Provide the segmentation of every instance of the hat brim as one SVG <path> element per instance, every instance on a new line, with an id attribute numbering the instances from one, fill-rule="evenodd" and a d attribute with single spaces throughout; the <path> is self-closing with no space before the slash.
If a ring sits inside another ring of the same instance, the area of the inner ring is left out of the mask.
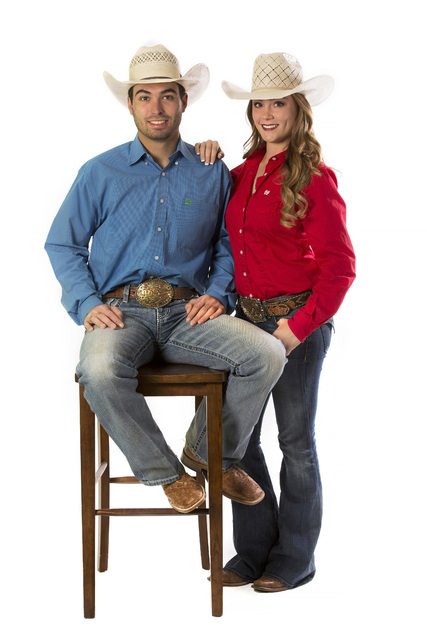
<path id="1" fill-rule="evenodd" d="M 286 97 L 296 93 L 300 93 L 304 94 L 311 106 L 316 106 L 328 98 L 332 91 L 334 86 L 334 81 L 330 76 L 322 75 L 310 79 L 293 88 L 288 90 L 277 88 L 265 89 L 261 89 L 249 92 L 233 84 L 226 81 L 222 81 L 221 86 L 228 97 L 232 99 L 249 100 L 257 100 L 278 99 Z"/>
<path id="2" fill-rule="evenodd" d="M 174 78 L 153 78 L 143 79 L 136 81 L 118 81 L 109 73 L 104 70 L 103 77 L 108 87 L 116 98 L 123 106 L 127 107 L 128 103 L 128 94 L 129 88 L 138 84 L 176 83 L 182 85 L 185 89 L 188 96 L 188 104 L 190 105 L 200 98 L 206 89 L 209 82 L 210 75 L 208 67 L 202 63 L 194 66 L 182 77 Z"/>

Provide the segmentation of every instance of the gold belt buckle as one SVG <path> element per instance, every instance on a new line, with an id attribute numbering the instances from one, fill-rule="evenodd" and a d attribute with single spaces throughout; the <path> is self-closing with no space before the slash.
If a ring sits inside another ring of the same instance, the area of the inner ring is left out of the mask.
<path id="1" fill-rule="evenodd" d="M 263 322 L 267 320 L 267 316 L 263 307 L 260 299 L 244 297 L 240 297 L 239 301 L 242 308 L 246 316 L 251 320 L 256 323 Z"/>
<path id="2" fill-rule="evenodd" d="M 154 308 L 163 307 L 173 300 L 174 296 L 174 292 L 173 285 L 163 279 L 157 278 L 151 278 L 139 284 L 136 289 L 135 296 L 138 303 L 145 307 Z"/>

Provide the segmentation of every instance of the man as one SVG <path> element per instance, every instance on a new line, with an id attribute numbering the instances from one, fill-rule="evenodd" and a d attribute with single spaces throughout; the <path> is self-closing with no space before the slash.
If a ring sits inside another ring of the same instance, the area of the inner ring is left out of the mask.
<path id="1" fill-rule="evenodd" d="M 113 94 L 129 109 L 138 131 L 133 141 L 106 152 L 83 165 L 51 227 L 45 247 L 63 291 L 62 302 L 72 318 L 86 328 L 77 371 L 87 399 L 106 431 L 124 453 L 136 477 L 146 485 L 162 485 L 172 507 L 185 513 L 193 510 L 206 499 L 203 488 L 183 470 L 182 464 L 168 446 L 142 395 L 135 392 L 137 369 L 159 353 L 165 361 L 198 364 L 230 372 L 223 408 L 223 493 L 230 498 L 249 505 L 258 503 L 265 496 L 260 488 L 237 464 L 243 455 L 266 398 L 281 373 L 286 359 L 281 342 L 247 323 L 225 314 L 233 309 L 233 262 L 223 216 L 230 190 L 230 177 L 222 161 L 208 167 L 199 161 L 192 147 L 181 141 L 179 128 L 183 112 L 207 87 L 209 73 L 206 65 L 197 65 L 182 77 L 176 57 L 161 45 L 140 48 L 130 63 L 129 81 L 119 82 L 106 72 L 104 77 Z M 191 424 L 182 458 L 190 468 L 206 467 L 206 418 L 201 410 Z"/>

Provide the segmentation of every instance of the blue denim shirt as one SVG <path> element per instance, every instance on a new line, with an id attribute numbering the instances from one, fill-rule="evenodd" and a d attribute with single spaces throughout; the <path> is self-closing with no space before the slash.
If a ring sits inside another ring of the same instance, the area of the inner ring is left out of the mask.
<path id="1" fill-rule="evenodd" d="M 207 167 L 201 163 L 192 146 L 180 140 L 176 152 L 170 156 L 168 165 L 163 169 L 152 159 L 136 136 L 133 141 L 119 146 L 88 161 L 80 170 L 52 225 L 45 245 L 56 276 L 62 286 L 62 304 L 77 324 L 82 324 L 89 310 L 102 302 L 102 295 L 122 285 L 135 285 L 152 276 L 161 277 L 176 285 L 194 288 L 201 294 L 208 293 L 221 301 L 230 313 L 234 307 L 234 270 L 231 248 L 224 222 L 224 214 L 231 187 L 229 172 L 221 161 Z"/>

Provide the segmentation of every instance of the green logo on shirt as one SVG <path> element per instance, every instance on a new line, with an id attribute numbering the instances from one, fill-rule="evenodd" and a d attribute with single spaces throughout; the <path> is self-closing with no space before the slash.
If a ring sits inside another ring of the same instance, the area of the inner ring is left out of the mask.
<path id="1" fill-rule="evenodd" d="M 190 198 L 186 198 L 185 200 L 185 204 L 188 205 L 190 205 L 192 201 Z"/>

